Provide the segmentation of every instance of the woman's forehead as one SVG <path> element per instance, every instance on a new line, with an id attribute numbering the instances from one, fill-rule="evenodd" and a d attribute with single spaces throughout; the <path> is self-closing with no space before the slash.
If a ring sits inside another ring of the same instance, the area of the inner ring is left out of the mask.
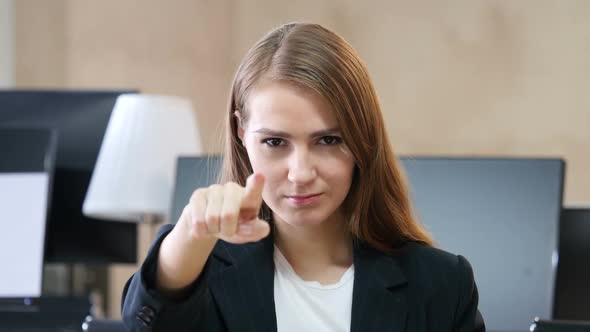
<path id="1" fill-rule="evenodd" d="M 332 128 L 337 126 L 337 121 L 333 111 L 320 95 L 314 92 L 295 87 L 289 84 L 281 83 L 270 83 L 262 86 L 256 89 L 250 94 L 247 107 L 249 126 L 256 127 L 271 127 L 275 126 L 286 127 L 308 127 L 318 131 L 327 127 Z"/>

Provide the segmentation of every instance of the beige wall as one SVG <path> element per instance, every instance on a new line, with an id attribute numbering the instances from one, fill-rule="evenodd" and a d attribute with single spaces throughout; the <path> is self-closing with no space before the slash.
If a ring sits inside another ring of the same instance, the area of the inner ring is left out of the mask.
<path id="1" fill-rule="evenodd" d="M 183 95 L 193 99 L 202 126 L 203 140 L 208 152 L 219 151 L 218 132 L 232 75 L 242 55 L 262 34 L 278 24 L 294 20 L 312 21 L 324 24 L 340 33 L 356 48 L 367 63 L 380 96 L 391 137 L 398 152 L 406 154 L 533 156 L 562 156 L 568 161 L 565 202 L 590 204 L 590 19 L 590 1 L 493 1 L 445 2 L 434 0 L 408 1 L 288 1 L 254 0 L 190 1 L 186 0 L 156 1 L 50 1 L 18 0 L 16 4 L 16 85 L 23 87 L 112 88 L 138 88 L 145 92 Z M 114 267 L 112 274 L 112 292 L 119 295 L 122 282 L 135 267 Z M 116 318 L 118 299 L 113 298 L 110 314 Z"/>
<path id="2" fill-rule="evenodd" d="M 0 0 L 0 88 L 9 88 L 14 86 L 14 82 L 15 74 L 14 70 L 15 66 L 14 60 L 15 50 L 15 30 L 14 23 L 15 11 L 14 0 Z"/>

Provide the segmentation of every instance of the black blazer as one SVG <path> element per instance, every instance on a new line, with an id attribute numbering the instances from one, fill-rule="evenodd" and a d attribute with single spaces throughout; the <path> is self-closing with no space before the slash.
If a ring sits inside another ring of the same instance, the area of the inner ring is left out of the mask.
<path id="1" fill-rule="evenodd" d="M 185 298 L 177 299 L 165 298 L 154 289 L 158 253 L 161 242 L 174 225 L 166 225 L 161 228 L 140 270 L 128 281 L 123 294 L 122 313 L 125 324 L 133 331 L 277 331 L 273 290 L 274 286 L 273 241 L 272 235 L 256 243 L 236 245 L 218 241 L 200 277 L 190 288 Z M 478 295 L 471 266 L 466 259 L 422 244 L 407 242 L 394 254 L 388 255 L 363 245 L 355 245 L 353 258 L 355 269 L 351 318 L 351 331 L 439 332 L 452 331 L 462 332 L 485 331 L 485 327 L 477 309 Z"/>

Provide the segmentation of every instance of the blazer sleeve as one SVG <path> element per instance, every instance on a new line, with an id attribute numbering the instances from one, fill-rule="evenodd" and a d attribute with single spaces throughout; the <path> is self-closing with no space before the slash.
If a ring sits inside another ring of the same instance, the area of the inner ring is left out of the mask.
<path id="1" fill-rule="evenodd" d="M 472 268 L 469 262 L 463 256 L 459 255 L 458 258 L 457 270 L 458 276 L 458 286 L 459 298 L 456 310 L 454 327 L 454 331 L 459 332 L 485 332 L 485 325 L 482 317 L 478 309 L 478 291 L 475 282 Z"/>
<path id="2" fill-rule="evenodd" d="M 143 332 L 154 331 L 193 331 L 205 328 L 209 330 L 221 330 L 217 325 L 221 323 L 214 319 L 216 315 L 210 315 L 213 306 L 211 296 L 207 288 L 206 282 L 210 263 L 207 262 L 203 271 L 200 276 L 187 290 L 184 297 L 172 299 L 164 296 L 155 289 L 155 281 L 158 255 L 161 243 L 174 226 L 165 224 L 158 232 L 156 239 L 149 250 L 147 256 L 140 269 L 128 281 L 122 294 L 122 317 L 125 324 L 130 331 L 139 331 Z"/>

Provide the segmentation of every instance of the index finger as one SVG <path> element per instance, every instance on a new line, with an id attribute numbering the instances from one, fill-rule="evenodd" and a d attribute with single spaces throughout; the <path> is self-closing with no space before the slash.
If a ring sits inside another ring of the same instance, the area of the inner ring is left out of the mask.
<path id="1" fill-rule="evenodd" d="M 264 176 L 258 173 L 254 173 L 248 177 L 246 184 L 245 190 L 242 199 L 240 207 L 240 213 L 243 218 L 247 220 L 253 219 L 257 217 L 262 204 L 262 193 L 265 180 Z"/>

